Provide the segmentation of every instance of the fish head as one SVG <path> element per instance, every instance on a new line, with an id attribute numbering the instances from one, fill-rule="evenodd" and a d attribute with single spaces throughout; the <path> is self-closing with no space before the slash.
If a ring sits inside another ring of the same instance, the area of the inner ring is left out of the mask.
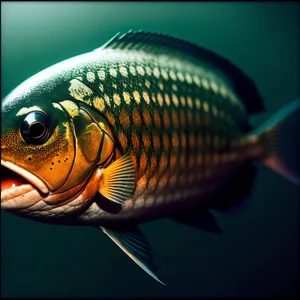
<path id="1" fill-rule="evenodd" d="M 102 171 L 98 167 L 103 165 L 113 156 L 114 144 L 111 132 L 103 118 L 91 111 L 91 107 L 83 103 L 79 105 L 70 95 L 69 87 L 72 79 L 56 85 L 54 78 L 43 78 L 43 73 L 23 83 L 13 91 L 2 101 L 1 109 L 1 208 L 23 216 L 55 219 L 69 215 L 82 208 L 97 192 Z"/>

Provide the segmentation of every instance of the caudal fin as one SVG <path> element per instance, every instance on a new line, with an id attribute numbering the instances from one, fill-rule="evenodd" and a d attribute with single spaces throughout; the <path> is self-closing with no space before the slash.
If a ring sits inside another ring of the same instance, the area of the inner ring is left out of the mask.
<path id="1" fill-rule="evenodd" d="M 300 185 L 300 99 L 297 99 L 284 107 L 265 123 L 252 133 L 252 134 L 265 136 L 266 143 L 269 150 L 266 156 L 262 158 L 262 162 L 266 165 L 293 182 Z"/>

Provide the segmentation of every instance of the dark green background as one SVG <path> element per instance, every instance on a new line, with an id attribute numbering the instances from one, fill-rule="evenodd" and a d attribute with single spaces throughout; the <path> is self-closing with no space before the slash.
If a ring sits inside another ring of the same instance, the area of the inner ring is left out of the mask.
<path id="1" fill-rule="evenodd" d="M 171 296 L 175 297 L 208 296 L 245 297 L 290 296 L 298 294 L 299 266 L 299 192 L 295 186 L 270 170 L 261 166 L 253 194 L 253 199 L 244 213 L 236 216 L 216 215 L 225 233 L 217 236 L 186 227 L 168 220 L 159 220 L 141 226 L 148 237 L 153 249 L 161 279 L 167 283 L 167 287 L 160 285 L 143 272 L 114 245 L 103 233 L 92 228 L 55 226 L 32 222 L 3 212 L 1 224 L 2 250 L 1 261 L 2 281 L 2 297 L 154 297 Z M 132 29 L 142 29 L 161 32 L 180 37 L 211 49 L 228 58 L 238 65 L 253 78 L 265 100 L 267 112 L 252 119 L 253 124 L 259 124 L 289 101 L 300 96 L 299 85 L 299 35 L 299 3 L 268 4 L 260 3 L 48 3 L 16 3 L 3 2 L 1 15 L 2 47 L 2 98 L 25 79 L 52 64 L 99 47 L 117 32 Z"/>

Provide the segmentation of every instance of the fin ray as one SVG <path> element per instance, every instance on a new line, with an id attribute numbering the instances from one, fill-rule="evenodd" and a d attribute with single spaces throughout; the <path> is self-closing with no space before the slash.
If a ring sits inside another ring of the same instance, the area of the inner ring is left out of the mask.
<path id="1" fill-rule="evenodd" d="M 106 198 L 114 202 L 121 204 L 126 200 L 130 198 L 133 193 L 136 184 L 135 179 L 135 165 L 133 160 L 129 154 L 126 154 L 111 164 L 107 168 L 103 169 L 102 177 L 98 191 Z"/>
<path id="2" fill-rule="evenodd" d="M 148 274 L 156 280 L 162 284 L 165 285 L 157 276 L 155 266 L 153 260 L 153 256 L 146 238 L 144 234 L 140 231 L 138 227 L 133 228 L 124 230 L 118 230 L 110 229 L 100 226 L 104 233 L 108 235 L 110 239 L 114 241 L 121 249 L 125 253 L 140 267 Z"/>

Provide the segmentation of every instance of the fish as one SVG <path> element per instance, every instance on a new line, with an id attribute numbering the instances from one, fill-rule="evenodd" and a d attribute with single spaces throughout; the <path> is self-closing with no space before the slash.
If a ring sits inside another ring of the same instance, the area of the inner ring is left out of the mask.
<path id="1" fill-rule="evenodd" d="M 58 63 L 45 69 L 23 82 L 3 99 L 1 106 L 1 209 L 22 217 L 52 224 L 90 226 L 102 231 L 141 268 L 160 283 L 165 284 L 158 276 L 150 246 L 146 236 L 139 228 L 139 224 L 161 218 L 167 218 L 193 228 L 216 234 L 223 233 L 213 213 L 237 213 L 244 209 L 251 195 L 259 163 L 272 169 L 295 184 L 300 185 L 300 99 L 292 101 L 259 127 L 255 128 L 250 124 L 250 116 L 266 111 L 263 100 L 252 79 L 230 61 L 214 52 L 184 40 L 167 35 L 139 30 L 116 35 L 101 47 Z"/>

